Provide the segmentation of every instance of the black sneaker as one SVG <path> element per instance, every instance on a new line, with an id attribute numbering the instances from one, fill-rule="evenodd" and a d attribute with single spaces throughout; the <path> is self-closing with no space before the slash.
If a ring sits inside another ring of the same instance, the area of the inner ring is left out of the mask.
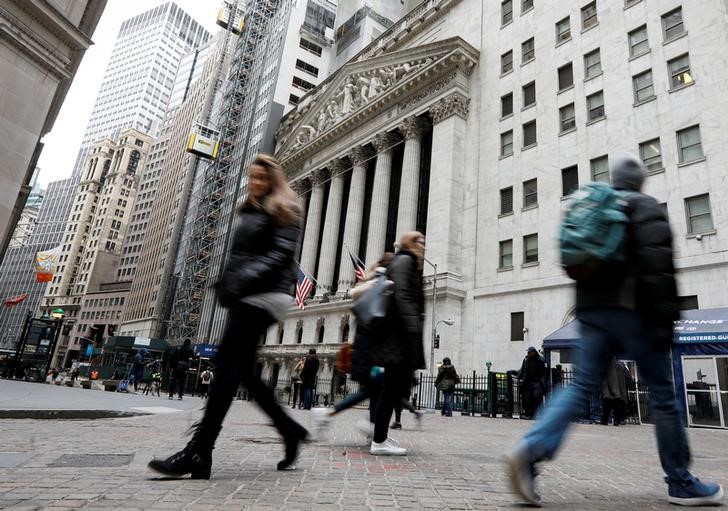
<path id="1" fill-rule="evenodd" d="M 668 483 L 668 502 L 678 505 L 687 506 L 721 505 L 723 496 L 723 491 L 721 485 L 714 483 L 704 483 L 695 478 L 684 483 Z"/>
<path id="2" fill-rule="evenodd" d="M 392 429 L 402 429 L 401 423 L 396 421 L 390 425 L 391 430 Z"/>

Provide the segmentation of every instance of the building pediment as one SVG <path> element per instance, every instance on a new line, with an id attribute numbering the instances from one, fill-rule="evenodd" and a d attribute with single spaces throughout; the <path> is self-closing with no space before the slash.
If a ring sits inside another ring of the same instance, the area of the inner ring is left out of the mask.
<path id="1" fill-rule="evenodd" d="M 325 82 L 305 96 L 296 108 L 284 118 L 277 133 L 279 148 L 277 153 L 280 160 L 290 164 L 302 159 L 330 141 L 336 139 L 371 117 L 412 95 L 417 91 L 432 85 L 444 76 L 458 71 L 468 76 L 478 60 L 479 52 L 459 37 L 379 55 L 365 60 L 347 63 Z"/>

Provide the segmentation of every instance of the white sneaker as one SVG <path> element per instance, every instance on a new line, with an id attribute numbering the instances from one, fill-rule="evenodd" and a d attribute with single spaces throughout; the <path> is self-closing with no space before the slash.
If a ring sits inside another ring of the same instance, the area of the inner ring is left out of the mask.
<path id="1" fill-rule="evenodd" d="M 355 427 L 363 434 L 368 437 L 373 437 L 374 433 L 374 424 L 366 420 L 360 419 L 355 423 Z"/>
<path id="2" fill-rule="evenodd" d="M 317 438 L 321 439 L 325 435 L 327 431 L 332 418 L 329 414 L 329 410 L 327 408 L 320 407 L 312 409 L 313 420 Z"/>
<path id="3" fill-rule="evenodd" d="M 407 454 L 407 449 L 400 447 L 396 446 L 393 441 L 389 437 L 383 442 L 379 443 L 372 441 L 370 449 L 370 454 L 375 455 L 403 456 Z"/>

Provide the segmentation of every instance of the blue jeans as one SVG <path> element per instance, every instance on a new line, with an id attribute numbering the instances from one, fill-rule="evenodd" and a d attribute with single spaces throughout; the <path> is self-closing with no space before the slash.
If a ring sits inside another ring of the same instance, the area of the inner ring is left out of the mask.
<path id="1" fill-rule="evenodd" d="M 581 348 L 578 353 L 576 374 L 574 383 L 557 391 L 545 407 L 533 428 L 526 435 L 523 441 L 532 461 L 553 458 L 560 445 L 571 420 L 575 418 L 588 402 L 590 395 L 600 387 L 613 356 L 621 352 L 636 362 L 642 380 L 648 385 L 650 410 L 655 426 L 660 461 L 670 483 L 680 483 L 693 479 L 689 471 L 690 455 L 686 433 L 681 420 L 675 394 L 669 353 L 656 351 L 650 347 L 658 344 L 657 331 L 636 312 L 612 307 L 587 309 L 576 313 L 581 325 Z M 664 335 L 672 334 L 668 330 Z"/>
<path id="2" fill-rule="evenodd" d="M 304 387 L 304 400 L 303 405 L 304 409 L 311 409 L 313 403 L 315 399 L 315 387 Z"/>
<path id="3" fill-rule="evenodd" d="M 447 391 L 443 391 L 443 396 L 442 415 L 448 416 L 452 416 L 452 405 L 454 390 Z"/>

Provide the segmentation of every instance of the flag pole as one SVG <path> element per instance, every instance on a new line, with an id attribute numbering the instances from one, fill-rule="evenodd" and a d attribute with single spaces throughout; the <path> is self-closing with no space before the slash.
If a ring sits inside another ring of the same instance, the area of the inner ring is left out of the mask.
<path id="1" fill-rule="evenodd" d="M 359 257 L 353 254 L 352 253 L 350 249 L 346 243 L 344 243 L 344 248 L 345 246 L 347 250 L 351 257 L 355 258 L 362 266 L 363 267 L 366 269 L 367 267 L 362 260 L 358 258 Z"/>

